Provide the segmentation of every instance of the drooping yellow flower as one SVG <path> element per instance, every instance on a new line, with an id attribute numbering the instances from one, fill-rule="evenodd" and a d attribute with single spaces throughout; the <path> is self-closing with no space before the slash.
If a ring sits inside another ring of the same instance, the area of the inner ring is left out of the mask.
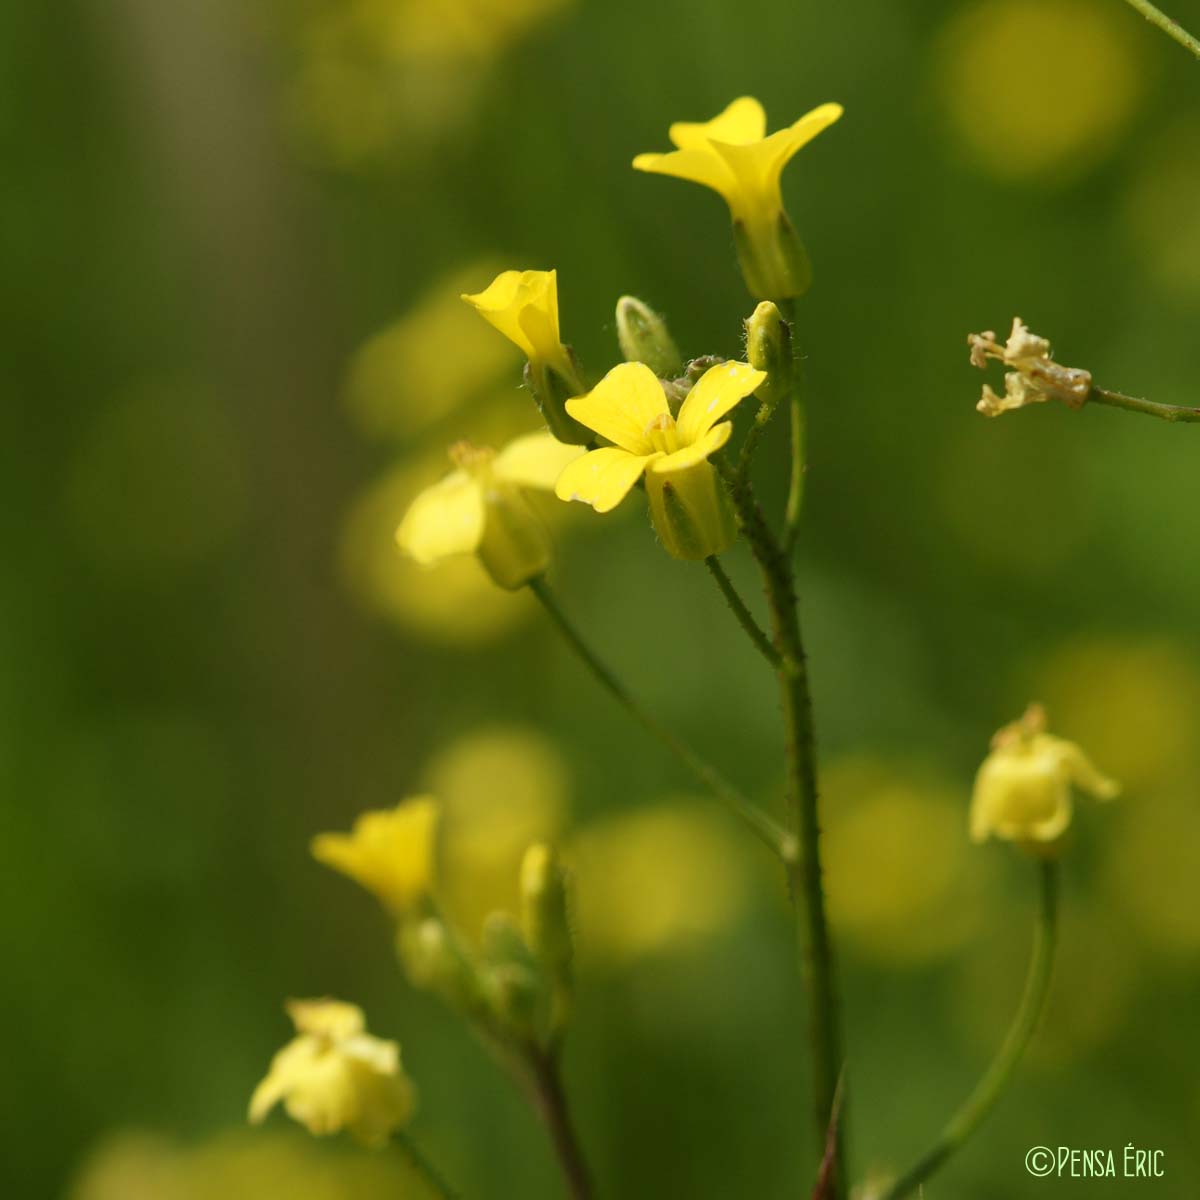
<path id="1" fill-rule="evenodd" d="M 567 415 L 564 408 L 565 400 L 586 390 L 571 348 L 562 343 L 560 335 L 556 271 L 509 270 L 502 272 L 481 294 L 462 294 L 462 299 L 474 307 L 479 314 L 523 352 L 528 360 L 527 381 L 550 429 L 559 440 L 572 444 L 584 444 L 589 438 Z"/>
<path id="2" fill-rule="evenodd" d="M 360 1143 L 376 1148 L 385 1144 L 393 1131 L 409 1122 L 414 1106 L 414 1088 L 402 1071 L 398 1044 L 367 1034 L 363 1013 L 357 1006 L 330 999 L 291 1001 L 286 1005 L 298 1035 L 275 1055 L 267 1075 L 255 1089 L 249 1107 L 249 1120 L 259 1124 L 280 1100 L 290 1116 L 320 1137 L 346 1128 Z"/>
<path id="3" fill-rule="evenodd" d="M 398 545 L 416 561 L 428 566 L 450 556 L 474 553 L 499 587 L 519 589 L 549 566 L 551 546 L 544 524 L 530 506 L 521 489 L 551 490 L 562 469 L 584 452 L 577 446 L 567 446 L 545 431 L 517 437 L 498 453 L 462 442 L 451 448 L 450 454 L 458 469 L 416 497 L 396 532 Z"/>
<path id="4" fill-rule="evenodd" d="M 981 842 L 992 836 L 1013 841 L 1032 852 L 1048 856 L 1056 852 L 1071 823 L 1073 811 L 1071 791 L 1073 786 L 1103 801 L 1117 796 L 1120 785 L 1097 770 L 1077 744 L 1045 733 L 1045 713 L 1039 705 L 1031 705 L 1021 719 L 1001 729 L 993 738 L 992 749 L 977 773 L 970 812 L 970 834 L 973 841 Z"/>
<path id="5" fill-rule="evenodd" d="M 674 152 L 638 154 L 632 162 L 635 169 L 674 176 L 710 187 L 724 198 L 730 210 L 741 267 L 748 289 L 757 299 L 784 299 L 801 295 L 811 283 L 811 269 L 806 252 L 784 209 L 779 178 L 785 165 L 802 147 L 842 116 L 843 108 L 834 102 L 821 105 L 787 127 L 767 137 L 765 112 L 757 99 L 743 95 L 712 120 L 701 123 L 677 122 L 669 128 L 669 138 L 677 148 Z"/>
<path id="6" fill-rule="evenodd" d="M 440 817 L 440 804 L 431 795 L 408 798 L 392 810 L 365 812 L 358 817 L 350 834 L 322 833 L 312 840 L 311 852 L 318 861 L 348 876 L 376 895 L 380 901 L 399 917 L 411 913 L 432 892 L 435 878 L 437 834 Z"/>
<path id="7" fill-rule="evenodd" d="M 590 393 L 567 402 L 570 414 L 615 445 L 594 450 L 568 465 L 559 478 L 555 490 L 560 499 L 582 501 L 602 513 L 614 509 L 644 474 L 653 523 L 668 553 L 683 559 L 699 559 L 724 551 L 736 536 L 727 498 L 708 459 L 729 440 L 733 423 L 719 420 L 762 383 L 767 375 L 741 362 L 724 362 L 707 370 L 683 401 L 677 419 L 671 415 L 663 386 L 648 367 L 637 362 L 616 365 Z"/>

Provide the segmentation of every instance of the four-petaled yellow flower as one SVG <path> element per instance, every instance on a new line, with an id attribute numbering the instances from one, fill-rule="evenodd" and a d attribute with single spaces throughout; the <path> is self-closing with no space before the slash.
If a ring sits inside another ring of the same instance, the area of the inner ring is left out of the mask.
<path id="1" fill-rule="evenodd" d="M 806 251 L 784 210 L 780 184 L 781 171 L 794 154 L 842 115 L 843 108 L 834 102 L 821 105 L 788 127 L 766 137 L 766 117 L 760 102 L 746 95 L 734 101 L 716 117 L 705 123 L 677 122 L 670 127 L 669 138 L 678 149 L 668 153 L 643 153 L 633 159 L 635 169 L 674 176 L 710 187 L 724 197 L 731 214 L 741 267 L 749 291 L 758 299 L 782 300 L 803 294 L 811 283 L 811 269 Z"/>
<path id="2" fill-rule="evenodd" d="M 583 445 L 588 439 L 585 432 L 566 415 L 564 400 L 585 390 L 577 362 L 570 348 L 562 343 L 560 335 L 556 271 L 509 270 L 502 272 L 482 293 L 462 295 L 462 299 L 473 306 L 479 314 L 523 352 L 528 362 L 527 382 L 552 433 L 562 442 Z"/>
<path id="3" fill-rule="evenodd" d="M 350 834 L 324 833 L 312 839 L 311 852 L 318 861 L 348 876 L 370 891 L 397 916 L 409 916 L 432 893 L 436 872 L 437 833 L 440 817 L 440 804 L 432 796 L 417 796 L 405 800 L 392 810 L 365 812 L 357 818 Z"/>
<path id="4" fill-rule="evenodd" d="M 1031 705 L 1021 719 L 1001 729 L 993 738 L 992 749 L 976 774 L 969 825 L 972 841 L 981 842 L 992 836 L 1013 841 L 1029 851 L 1044 856 L 1056 854 L 1072 820 L 1072 785 L 1103 801 L 1117 796 L 1120 785 L 1097 770 L 1077 744 L 1045 733 L 1045 714 L 1039 705 Z"/>
<path id="5" fill-rule="evenodd" d="M 733 423 L 719 420 L 765 380 L 766 374 L 740 362 L 724 362 L 708 369 L 684 399 L 677 418 L 672 417 L 664 388 L 649 367 L 637 362 L 615 366 L 589 394 L 572 399 L 567 406 L 571 415 L 615 445 L 594 450 L 567 466 L 557 481 L 556 492 L 562 500 L 580 500 L 602 513 L 612 510 L 644 475 L 652 519 L 665 548 L 676 558 L 698 559 L 719 553 L 733 543 L 735 532 L 727 496 L 707 459 L 730 439 Z"/>
<path id="6" fill-rule="evenodd" d="M 498 453 L 461 442 L 449 451 L 458 469 L 416 497 L 395 534 L 400 547 L 420 564 L 430 565 L 452 555 L 475 554 L 496 583 L 509 590 L 520 588 L 547 569 L 552 549 L 545 526 L 522 493 L 522 489 L 551 490 L 563 468 L 583 453 L 582 447 L 566 445 L 544 431 L 518 437 Z"/>
<path id="7" fill-rule="evenodd" d="M 382 1040 L 366 1033 L 363 1012 L 354 1005 L 330 999 L 291 1001 L 286 1006 L 298 1035 L 274 1056 L 267 1074 L 254 1091 L 248 1111 L 251 1122 L 259 1124 L 280 1100 L 290 1116 L 315 1135 L 327 1135 L 345 1128 L 362 1144 L 372 1147 L 384 1146 L 393 1131 L 409 1122 L 414 1106 L 414 1088 L 401 1069 L 399 1047 L 395 1042 Z"/>

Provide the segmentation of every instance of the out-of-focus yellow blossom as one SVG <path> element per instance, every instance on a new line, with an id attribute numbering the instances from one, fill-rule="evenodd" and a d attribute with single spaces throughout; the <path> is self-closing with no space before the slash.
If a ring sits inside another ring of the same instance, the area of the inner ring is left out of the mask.
<path id="1" fill-rule="evenodd" d="M 1120 791 L 1118 784 L 1098 771 L 1077 744 L 1045 733 L 1045 713 L 1039 705 L 1031 705 L 1022 718 L 1000 729 L 992 740 L 992 749 L 977 773 L 970 812 L 970 835 L 978 843 L 993 837 L 1014 841 L 1031 852 L 1042 855 L 1055 855 L 1071 822 L 1073 809 L 1071 795 L 1073 786 L 1101 800 L 1113 799 Z"/>
<path id="2" fill-rule="evenodd" d="M 318 861 L 348 876 L 370 891 L 396 915 L 405 915 L 416 909 L 433 890 L 436 877 L 437 835 L 441 812 L 439 802 L 430 795 L 407 798 L 392 810 L 364 812 L 356 820 L 350 834 L 324 833 L 312 839 L 311 852 Z"/>
<path id="3" fill-rule="evenodd" d="M 528 362 L 527 381 L 551 432 L 564 443 L 582 444 L 589 440 L 585 432 L 567 416 L 564 405 L 567 399 L 584 391 L 585 386 L 573 354 L 560 338 L 556 271 L 508 270 L 500 273 L 482 293 L 461 295 L 483 318 L 523 352 Z"/>
<path id="4" fill-rule="evenodd" d="M 345 399 L 350 412 L 364 432 L 374 437 L 407 437 L 427 429 L 467 404 L 492 398 L 490 393 L 510 390 L 511 373 L 518 360 L 515 349 L 490 333 L 458 300 L 458 294 L 474 280 L 496 269 L 492 262 L 476 262 L 437 278 L 402 316 L 363 344 L 352 360 L 345 387 Z"/>
<path id="5" fill-rule="evenodd" d="M 442 863 L 438 889 L 439 902 L 458 928 L 476 941 L 487 915 L 496 910 L 517 913 L 519 866 L 530 843 L 558 840 L 565 821 L 569 790 L 568 768 L 555 744 L 538 730 L 515 724 L 482 727 L 452 741 L 440 749 L 424 770 L 421 783 L 439 797 L 443 812 Z"/>
<path id="6" fill-rule="evenodd" d="M 983 415 L 994 417 L 1011 410 L 1057 398 L 1076 410 L 1086 402 L 1092 386 L 1092 375 L 1084 369 L 1064 367 L 1052 360 L 1050 341 L 1031 333 L 1019 317 L 1015 317 L 1010 335 L 1003 346 L 999 344 L 993 331 L 968 335 L 971 365 L 985 370 L 989 360 L 997 360 L 1015 369 L 1005 374 L 1005 397 L 1000 397 L 986 384 L 976 408 Z"/>
<path id="7" fill-rule="evenodd" d="M 625 966 L 644 957 L 688 946 L 719 933 L 739 920 L 746 908 L 750 889 L 747 866 L 735 831 L 683 804 L 664 804 L 605 819 L 581 831 L 572 841 L 569 860 L 574 870 L 578 933 L 577 949 L 582 965 L 611 968 Z"/>
<path id="8" fill-rule="evenodd" d="M 433 1194 L 405 1156 L 367 1155 L 354 1151 L 339 1153 L 293 1136 L 260 1130 L 222 1133 L 207 1141 L 183 1144 L 154 1133 L 123 1129 L 102 1139 L 89 1153 L 66 1194 L 69 1200 L 254 1200 L 284 1196 L 289 1200 L 356 1200 L 433 1200 Z"/>
<path id="9" fill-rule="evenodd" d="M 250 1121 L 258 1124 L 281 1100 L 288 1114 L 317 1137 L 346 1129 L 362 1144 L 373 1147 L 384 1146 L 393 1131 L 409 1121 L 414 1105 L 413 1087 L 401 1069 L 399 1047 L 395 1042 L 382 1040 L 366 1033 L 364 1015 L 359 1007 L 339 1001 L 325 999 L 288 1002 L 287 1009 L 298 1035 L 275 1055 L 267 1075 L 254 1091 L 249 1108 Z"/>
<path id="10" fill-rule="evenodd" d="M 800 149 L 840 117 L 844 109 L 834 102 L 821 105 L 786 128 L 766 137 L 766 118 L 762 105 L 754 97 L 742 96 L 707 123 L 675 122 L 668 130 L 675 152 L 639 154 L 632 162 L 635 169 L 677 177 L 709 187 L 723 196 L 729 208 L 743 274 L 749 291 L 758 299 L 784 299 L 801 295 L 811 283 L 811 269 L 806 252 L 784 209 L 780 181 L 783 168 Z"/>
<path id="11" fill-rule="evenodd" d="M 942 39 L 936 65 L 939 85 L 952 129 L 974 160 L 989 173 L 1005 179 L 1046 178 L 1052 182 L 1069 181 L 1094 165 L 1110 151 L 1128 124 L 1141 98 L 1143 74 L 1134 43 L 1116 10 L 1082 0 L 984 0 L 955 9 Z"/>
<path id="12" fill-rule="evenodd" d="M 1138 792 L 1186 783 L 1200 765 L 1200 748 L 1195 737 L 1195 715 L 1200 709 L 1200 663 L 1186 645 L 1164 638 L 1144 639 L 1098 636 L 1070 640 L 1047 656 L 1041 655 L 1029 677 L 1034 694 L 1042 695 L 1058 721 L 1088 746 L 1103 746 L 1105 764 L 1127 789 Z"/>
<path id="13" fill-rule="evenodd" d="M 949 784 L 903 764 L 857 759 L 836 762 L 822 774 L 825 821 L 823 835 L 825 874 L 831 922 L 862 955 L 893 965 L 925 962 L 947 955 L 969 939 L 978 924 L 981 895 L 979 871 L 968 863 L 969 850 L 961 834 L 961 800 Z"/>
<path id="14" fill-rule="evenodd" d="M 550 562 L 551 546 L 546 526 L 526 501 L 521 489 L 552 489 L 563 468 L 582 454 L 581 448 L 564 445 L 548 433 L 536 432 L 514 440 L 498 453 L 460 441 L 449 452 L 458 469 L 414 499 L 396 533 L 398 545 L 417 562 L 428 567 L 448 557 L 474 553 L 498 586 L 514 591 L 545 571 Z"/>
<path id="15" fill-rule="evenodd" d="M 555 490 L 560 499 L 582 501 L 602 513 L 614 509 L 643 475 L 654 526 L 668 552 L 681 559 L 698 559 L 717 554 L 733 543 L 735 531 L 727 497 L 707 459 L 729 441 L 733 423 L 719 420 L 766 379 L 766 375 L 744 363 L 725 362 L 708 369 L 684 399 L 677 419 L 671 415 L 664 387 L 651 370 L 642 363 L 623 363 L 613 368 L 591 393 L 568 401 L 570 415 L 615 445 L 594 450 L 569 465 L 560 475 Z"/>

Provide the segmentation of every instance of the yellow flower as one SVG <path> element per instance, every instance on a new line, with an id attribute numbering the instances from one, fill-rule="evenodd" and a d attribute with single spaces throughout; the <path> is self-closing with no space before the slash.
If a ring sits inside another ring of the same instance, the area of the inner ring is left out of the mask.
<path id="1" fill-rule="evenodd" d="M 550 429 L 559 440 L 573 444 L 583 444 L 588 440 L 586 435 L 566 414 L 564 404 L 566 399 L 585 390 L 573 353 L 560 339 L 556 271 L 503 271 L 481 294 L 462 294 L 462 299 L 473 306 L 480 315 L 521 350 L 528 361 L 526 379 Z"/>
<path id="2" fill-rule="evenodd" d="M 378 1039 L 367 1033 L 362 1011 L 354 1005 L 328 999 L 288 1002 L 287 1009 L 298 1035 L 274 1056 L 268 1073 L 253 1092 L 248 1118 L 259 1124 L 280 1100 L 290 1116 L 319 1137 L 345 1128 L 365 1146 L 384 1146 L 393 1130 L 407 1124 L 414 1106 L 413 1086 L 401 1070 L 399 1047 L 395 1042 Z"/>
<path id="3" fill-rule="evenodd" d="M 431 565 L 447 557 L 474 553 L 499 587 L 515 590 L 546 570 L 552 549 L 544 525 L 530 506 L 521 489 L 551 489 L 563 468 L 584 452 L 578 447 L 565 445 L 544 431 L 517 437 L 498 453 L 459 442 L 449 452 L 458 469 L 416 497 L 395 534 L 400 548 L 422 565 Z"/>
<path id="4" fill-rule="evenodd" d="M 719 553 L 731 544 L 735 535 L 726 495 L 707 459 L 730 439 L 732 422 L 715 423 L 766 379 L 766 374 L 740 362 L 724 362 L 707 370 L 682 403 L 677 420 L 671 415 L 663 386 L 648 367 L 640 363 L 623 363 L 612 369 L 591 393 L 568 401 L 569 414 L 615 445 L 594 450 L 568 465 L 559 478 L 555 490 L 560 499 L 583 501 L 601 513 L 611 511 L 644 475 L 653 523 L 666 549 L 676 558 L 697 559 Z"/>
<path id="5" fill-rule="evenodd" d="M 432 892 L 435 876 L 437 831 L 440 818 L 440 805 L 432 796 L 420 796 L 407 799 L 393 810 L 365 812 L 358 817 L 350 834 L 322 833 L 312 840 L 311 852 L 318 861 L 348 876 L 376 895 L 382 903 L 399 916 L 413 911 Z"/>
<path id="6" fill-rule="evenodd" d="M 1120 785 L 1098 771 L 1077 744 L 1045 733 L 1045 714 L 1039 705 L 1031 705 L 1020 720 L 1002 728 L 993 738 L 992 749 L 977 773 L 971 806 L 970 829 L 972 841 L 981 842 L 992 836 L 1013 841 L 1035 854 L 1055 854 L 1072 820 L 1072 785 L 1103 801 L 1117 796 Z"/>
<path id="7" fill-rule="evenodd" d="M 723 196 L 730 210 L 743 275 L 750 292 L 758 299 L 785 299 L 803 294 L 811 280 L 811 269 L 806 252 L 783 208 L 780 183 L 781 171 L 794 154 L 842 115 L 841 105 L 829 103 L 819 106 L 788 127 L 766 137 L 766 117 L 760 102 L 746 95 L 733 101 L 720 115 L 705 123 L 677 122 L 670 127 L 669 137 L 677 148 L 674 152 L 640 154 L 632 161 L 635 169 L 674 176 L 707 186 Z"/>

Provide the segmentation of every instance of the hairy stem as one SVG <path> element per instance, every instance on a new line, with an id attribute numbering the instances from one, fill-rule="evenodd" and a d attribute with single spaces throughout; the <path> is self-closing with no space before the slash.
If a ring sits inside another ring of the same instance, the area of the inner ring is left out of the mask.
<path id="1" fill-rule="evenodd" d="M 792 355 L 791 383 L 789 397 L 790 419 L 790 475 L 783 538 L 783 549 L 790 555 L 798 539 L 804 498 L 805 477 L 807 468 L 806 455 L 806 411 L 804 391 L 803 364 L 796 335 L 796 312 L 794 299 L 780 300 L 777 305 L 790 328 L 790 343 Z"/>
<path id="2" fill-rule="evenodd" d="M 570 647 L 604 689 L 645 729 L 680 761 L 698 782 L 725 804 L 736 815 L 779 857 L 785 861 L 794 856 L 792 835 L 746 797 L 717 770 L 642 708 L 624 685 L 596 655 L 567 616 L 543 578 L 535 578 L 528 585 Z"/>
<path id="3" fill-rule="evenodd" d="M 967 1141 L 993 1107 L 1011 1078 L 1036 1029 L 1049 990 L 1057 935 L 1057 871 L 1055 862 L 1042 861 L 1037 864 L 1039 879 L 1039 906 L 1035 926 L 1032 955 L 1024 991 L 1016 1016 L 997 1055 L 967 1100 L 948 1123 L 933 1146 L 882 1195 L 881 1200 L 898 1200 L 912 1194 Z"/>
<path id="4" fill-rule="evenodd" d="M 843 1064 L 834 954 L 826 910 L 820 856 L 815 735 L 806 657 L 799 620 L 791 555 L 774 536 L 753 495 L 749 482 L 726 469 L 722 471 L 729 485 L 740 525 L 759 566 L 771 617 L 772 634 L 781 656 L 777 674 L 785 729 L 787 787 L 790 825 L 798 852 L 786 864 L 796 915 L 802 969 L 809 997 L 808 1045 L 813 1088 L 812 1129 L 818 1159 L 823 1159 Z M 843 1142 L 840 1121 L 827 1194 L 834 1200 L 846 1195 Z"/>
<path id="5" fill-rule="evenodd" d="M 1187 407 L 1164 404 L 1130 396 L 1117 392 L 1093 386 L 1088 394 L 1087 401 L 1140 413 L 1171 422 L 1200 423 L 1200 408 Z"/>
<path id="6" fill-rule="evenodd" d="M 1159 28 L 1175 41 L 1200 59 L 1200 40 L 1188 32 L 1180 25 L 1147 0 L 1127 0 L 1127 2 L 1147 20 Z"/>
<path id="7" fill-rule="evenodd" d="M 402 1132 L 396 1135 L 396 1142 L 402 1150 L 415 1171 L 421 1178 L 431 1193 L 435 1195 L 441 1200 L 458 1200 L 458 1193 L 448 1185 L 442 1176 L 408 1134 Z"/>
<path id="8" fill-rule="evenodd" d="M 781 666 L 781 657 L 765 633 L 758 624 L 739 594 L 716 556 L 709 556 L 704 561 L 728 605 L 756 648 L 764 657 L 774 670 Z"/>

